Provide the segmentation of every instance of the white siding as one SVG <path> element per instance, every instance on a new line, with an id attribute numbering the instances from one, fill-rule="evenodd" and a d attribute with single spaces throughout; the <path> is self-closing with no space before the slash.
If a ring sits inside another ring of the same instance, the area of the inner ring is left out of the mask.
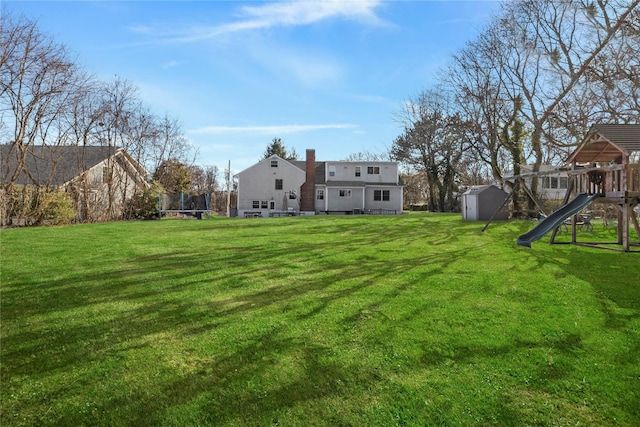
<path id="1" fill-rule="evenodd" d="M 378 186 L 372 185 L 366 187 L 365 202 L 365 209 L 377 209 L 394 210 L 398 213 L 402 213 L 403 200 L 402 189 L 394 186 Z M 382 200 L 375 200 L 376 191 L 379 191 Z M 384 200 L 385 197 L 388 193 L 388 200 Z"/>
<path id="2" fill-rule="evenodd" d="M 349 213 L 355 210 L 360 211 L 382 209 L 401 213 L 403 202 L 402 188 L 399 183 L 398 167 L 396 162 L 350 162 L 331 161 L 323 163 L 326 183 L 316 183 L 314 194 L 314 207 L 316 211 L 341 212 Z M 262 202 L 275 205 L 275 211 L 284 210 L 283 199 L 286 193 L 293 189 L 300 196 L 300 188 L 306 178 L 304 170 L 276 156 L 272 156 L 237 174 L 238 180 L 238 216 L 243 217 L 247 211 L 260 213 L 268 217 L 270 209 L 263 207 Z M 299 211 L 299 200 L 289 200 L 288 207 Z M 283 190 L 275 190 L 275 179 L 283 179 Z M 271 167 L 272 160 L 278 160 L 278 168 Z M 375 200 L 377 192 L 384 196 L 379 200 Z M 323 192 L 323 198 L 318 200 L 318 192 Z M 254 208 L 254 201 L 258 202 L 259 206 Z M 345 197 L 344 192 L 350 193 Z M 358 168 L 360 173 L 356 175 Z"/>
<path id="3" fill-rule="evenodd" d="M 350 181 L 370 183 L 398 183 L 398 165 L 394 162 L 326 162 L 326 169 L 325 173 L 327 181 Z M 356 176 L 356 167 L 360 167 L 360 176 Z M 330 172 L 334 170 L 335 167 L 335 176 L 330 176 Z M 378 173 L 370 173 L 369 168 L 373 168 L 373 171 Z"/>
<path id="4" fill-rule="evenodd" d="M 275 155 L 252 166 L 237 174 L 238 182 L 238 216 L 243 217 L 246 210 L 253 212 L 260 211 L 264 217 L 269 215 L 271 204 L 275 207 L 275 212 L 291 208 L 299 211 L 299 199 L 289 199 L 288 195 L 290 191 L 294 191 L 299 198 L 300 188 L 305 179 L 305 172 L 287 161 Z M 276 190 L 276 180 L 282 180 L 283 185 L 281 190 Z M 261 202 L 258 208 L 254 208 L 254 201 Z M 272 161 L 277 161 L 278 167 L 272 167 Z M 266 202 L 267 208 L 263 207 L 262 201 Z M 285 207 L 284 197 L 287 197 Z"/>

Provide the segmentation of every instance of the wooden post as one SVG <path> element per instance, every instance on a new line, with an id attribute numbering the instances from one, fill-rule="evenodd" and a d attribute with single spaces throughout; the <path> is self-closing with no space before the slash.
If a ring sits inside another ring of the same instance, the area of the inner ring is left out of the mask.
<path id="1" fill-rule="evenodd" d="M 615 205 L 618 211 L 617 214 L 617 226 L 618 224 L 617 231 L 617 244 L 622 245 L 623 241 L 623 227 L 624 209 L 624 205 L 621 206 Z"/>
<path id="2" fill-rule="evenodd" d="M 544 214 L 546 214 L 535 196 L 533 194 L 528 188 L 524 182 L 523 180 L 522 185 L 524 189 L 527 194 L 531 199 L 540 211 Z"/>
<path id="3" fill-rule="evenodd" d="M 639 242 L 640 240 L 640 225 L 637 218 L 632 205 L 630 206 L 631 210 L 630 212 L 632 221 L 637 235 Z"/>
<path id="4" fill-rule="evenodd" d="M 516 189 L 518 185 L 518 181 L 517 180 L 513 187 L 511 192 L 505 199 L 498 209 L 494 212 L 481 231 L 484 232 L 488 227 L 493 220 L 494 218 L 501 209 L 505 206 L 515 193 Z"/>
<path id="5" fill-rule="evenodd" d="M 623 251 L 628 252 L 630 248 L 629 247 L 629 219 L 630 221 L 629 215 L 630 205 L 626 204 L 623 207 L 622 218 L 623 216 L 622 231 L 622 241 Z"/>

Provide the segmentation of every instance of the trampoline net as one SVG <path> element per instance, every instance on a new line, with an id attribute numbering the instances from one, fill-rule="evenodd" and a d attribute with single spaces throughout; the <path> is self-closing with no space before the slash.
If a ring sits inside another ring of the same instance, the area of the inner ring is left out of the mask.
<path id="1" fill-rule="evenodd" d="M 198 195 L 178 194 L 162 194 L 160 197 L 160 211 L 174 210 L 178 211 L 197 210 L 205 211 L 209 210 L 209 197 L 205 194 Z"/>

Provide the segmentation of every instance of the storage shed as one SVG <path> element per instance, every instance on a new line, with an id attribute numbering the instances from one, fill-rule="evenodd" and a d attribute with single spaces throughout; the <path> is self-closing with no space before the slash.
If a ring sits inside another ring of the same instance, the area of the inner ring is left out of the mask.
<path id="1" fill-rule="evenodd" d="M 508 196 L 506 192 L 494 185 L 487 185 L 483 186 L 474 186 L 464 193 L 462 199 L 462 214 L 464 220 L 489 220 L 492 216 L 500 207 Z M 494 220 L 504 220 L 508 219 L 508 210 L 504 209 L 496 213 Z"/>

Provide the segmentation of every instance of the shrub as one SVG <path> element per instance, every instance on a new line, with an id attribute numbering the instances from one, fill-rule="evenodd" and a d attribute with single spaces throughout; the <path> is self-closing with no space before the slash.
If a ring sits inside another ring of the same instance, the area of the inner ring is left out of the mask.
<path id="1" fill-rule="evenodd" d="M 24 186 L 14 187 L 7 192 L 6 197 L 8 201 L 8 216 L 12 225 L 39 225 L 46 224 L 55 225 L 66 224 L 72 222 L 76 216 L 71 197 L 63 190 L 44 187 Z"/>
<path id="2" fill-rule="evenodd" d="M 132 197 L 128 203 L 128 207 L 127 212 L 129 212 L 129 217 L 133 219 L 148 219 L 159 216 L 158 201 L 158 196 L 164 192 L 163 186 L 157 181 L 153 181 L 150 186 L 140 193 L 138 193 Z"/>
<path id="3" fill-rule="evenodd" d="M 45 192 L 42 196 L 42 201 L 39 208 L 40 212 L 40 223 L 55 225 L 67 224 L 72 222 L 76 215 L 73 205 L 73 201 L 69 195 L 69 194 L 61 190 L 53 190 L 55 191 Z"/>

